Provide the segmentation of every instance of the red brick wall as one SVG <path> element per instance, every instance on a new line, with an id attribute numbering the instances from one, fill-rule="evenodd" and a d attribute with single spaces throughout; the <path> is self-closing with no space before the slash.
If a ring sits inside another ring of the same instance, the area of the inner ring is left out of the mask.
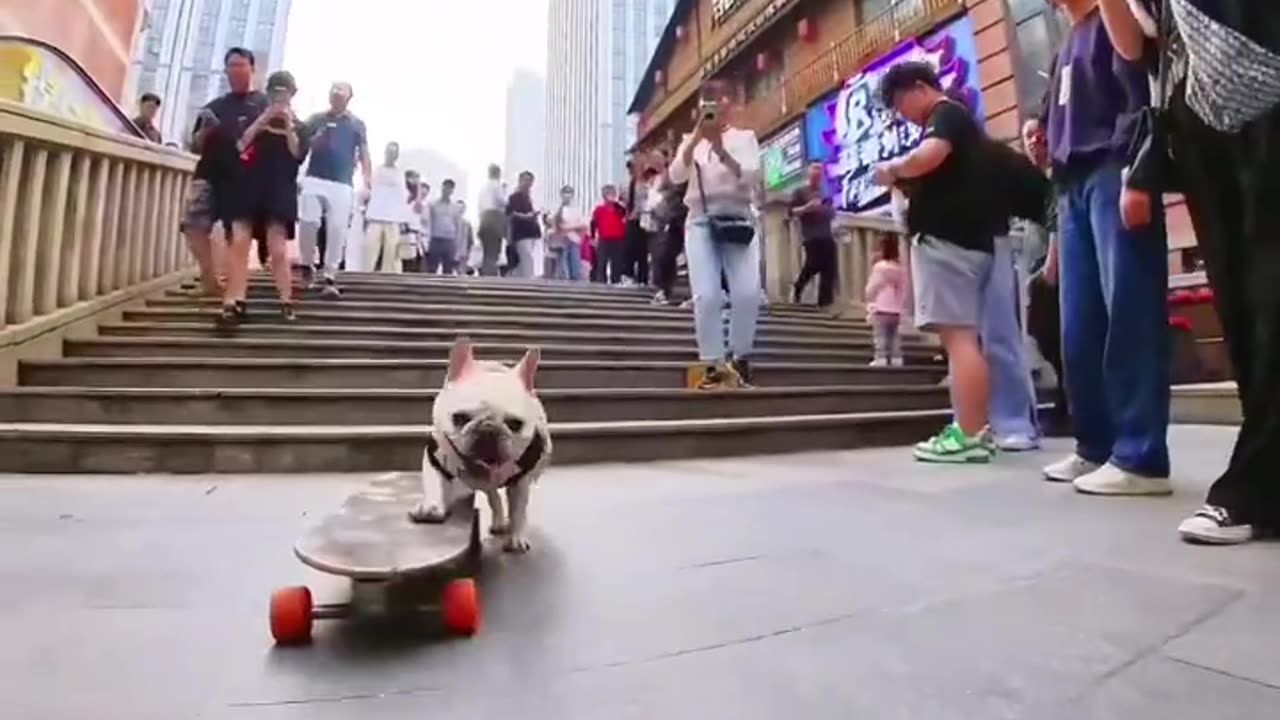
<path id="1" fill-rule="evenodd" d="M 13 33 L 31 36 L 55 45 L 76 59 L 117 102 L 122 102 L 133 43 L 143 13 L 143 0 L 0 0 L 0 33 Z"/>
<path id="2" fill-rule="evenodd" d="M 783 20 L 781 24 L 786 26 L 786 42 L 784 48 L 784 62 L 789 75 L 810 65 L 815 59 L 834 45 L 852 34 L 856 27 L 856 5 L 848 0 L 815 0 L 803 5 L 795 19 Z M 816 30 L 816 36 L 810 41 L 801 41 L 798 36 L 798 17 L 807 17 Z"/>
<path id="3" fill-rule="evenodd" d="M 1011 140 L 1019 136 L 1020 126 L 1017 104 L 1017 95 L 1011 56 L 1008 45 L 1008 29 L 1005 22 L 1004 3 L 999 0 L 966 0 L 969 16 L 973 19 L 979 67 L 979 76 L 986 113 L 986 128 L 992 137 L 1003 140 Z"/>

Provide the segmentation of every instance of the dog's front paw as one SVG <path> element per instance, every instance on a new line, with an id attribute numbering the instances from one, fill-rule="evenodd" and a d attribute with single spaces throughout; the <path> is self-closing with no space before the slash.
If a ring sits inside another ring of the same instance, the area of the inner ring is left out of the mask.
<path id="1" fill-rule="evenodd" d="M 409 512 L 409 517 L 411 521 L 415 523 L 438 524 L 445 522 L 447 518 L 447 510 L 438 506 L 421 503 Z"/>
<path id="2" fill-rule="evenodd" d="M 512 534 L 507 538 L 503 546 L 503 551 L 511 553 L 522 554 L 528 552 L 531 548 L 530 542 L 521 535 Z"/>
<path id="3" fill-rule="evenodd" d="M 492 522 L 490 529 L 490 534 L 496 536 L 504 536 L 510 533 L 511 527 L 509 523 L 505 522 Z"/>

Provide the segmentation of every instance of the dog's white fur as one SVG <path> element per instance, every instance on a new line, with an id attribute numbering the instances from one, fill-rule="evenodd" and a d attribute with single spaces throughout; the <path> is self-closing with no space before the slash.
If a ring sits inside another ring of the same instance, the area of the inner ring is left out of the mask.
<path id="1" fill-rule="evenodd" d="M 451 351 L 446 379 L 433 407 L 432 441 L 424 448 L 422 470 L 424 501 L 409 514 L 413 522 L 443 523 L 457 501 L 473 502 L 474 492 L 483 492 L 492 512 L 491 534 L 506 535 L 504 550 L 525 553 L 530 547 L 526 532 L 530 489 L 550 461 L 552 447 L 545 411 L 533 388 L 540 351 L 532 347 L 515 367 L 475 360 L 470 341 L 460 337 Z"/>

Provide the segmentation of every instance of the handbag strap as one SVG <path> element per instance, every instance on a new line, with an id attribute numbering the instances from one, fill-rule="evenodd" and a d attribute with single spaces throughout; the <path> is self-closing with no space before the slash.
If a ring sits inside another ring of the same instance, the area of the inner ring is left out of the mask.
<path id="1" fill-rule="evenodd" d="M 704 215 L 708 212 L 708 204 L 704 188 L 702 171 L 699 163 L 695 160 L 693 161 L 700 199 Z"/>
<path id="2" fill-rule="evenodd" d="M 1167 106 L 1167 87 L 1168 77 L 1172 68 L 1172 35 L 1174 26 L 1173 13 L 1170 0 L 1160 0 L 1160 15 L 1157 25 L 1157 42 L 1158 54 L 1156 88 L 1156 94 L 1153 105 L 1164 110 Z"/>

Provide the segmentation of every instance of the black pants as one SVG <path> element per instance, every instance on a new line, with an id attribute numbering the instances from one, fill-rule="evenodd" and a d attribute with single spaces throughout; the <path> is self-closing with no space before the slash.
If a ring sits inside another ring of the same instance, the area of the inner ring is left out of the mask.
<path id="1" fill-rule="evenodd" d="M 684 251 L 684 230 L 680 225 L 673 223 L 665 233 L 661 233 L 655 242 L 656 249 L 652 274 L 655 287 L 662 292 L 669 298 L 673 295 L 674 285 L 676 279 L 678 259 L 680 254 Z"/>
<path id="2" fill-rule="evenodd" d="M 794 284 L 794 300 L 798 302 L 808 284 L 816 275 L 819 279 L 818 306 L 824 308 L 830 306 L 834 300 L 834 291 L 837 269 L 837 247 L 834 237 L 824 237 L 805 240 L 803 245 L 804 253 L 804 264 Z"/>
<path id="3" fill-rule="evenodd" d="M 624 239 L 626 250 L 623 275 L 632 278 L 637 284 L 644 285 L 649 284 L 649 244 L 651 234 L 643 229 L 637 221 L 629 221 L 626 226 L 626 234 Z"/>
<path id="4" fill-rule="evenodd" d="M 591 270 L 591 278 L 592 282 L 618 284 L 625 273 L 627 250 L 625 241 L 615 240 L 601 240 L 597 245 L 595 262 Z"/>
<path id="5" fill-rule="evenodd" d="M 1280 530 L 1280 473 L 1269 453 L 1280 446 L 1280 211 L 1280 171 L 1280 109 L 1275 108 L 1234 135 L 1222 134 L 1205 125 L 1183 102 L 1184 93 L 1178 87 L 1172 109 L 1172 143 L 1179 163 L 1187 204 L 1210 283 L 1238 387 L 1244 417 L 1228 467 L 1209 491 L 1207 503 L 1227 508 L 1234 521 Z"/>
<path id="6" fill-rule="evenodd" d="M 516 248 L 516 242 L 518 241 L 513 239 L 506 244 L 505 254 L 507 262 L 506 266 L 502 269 L 501 274 L 504 276 L 511 275 L 520 263 L 520 258 Z"/>
<path id="7" fill-rule="evenodd" d="M 1064 431 L 1070 418 L 1065 388 L 1065 372 L 1063 363 L 1059 291 L 1057 285 L 1051 285 L 1040 277 L 1036 277 L 1029 286 L 1026 326 L 1028 334 L 1034 339 L 1043 357 L 1053 368 L 1058 378 L 1058 384 L 1055 390 L 1055 404 L 1052 421 L 1059 424 L 1058 431 Z"/>

